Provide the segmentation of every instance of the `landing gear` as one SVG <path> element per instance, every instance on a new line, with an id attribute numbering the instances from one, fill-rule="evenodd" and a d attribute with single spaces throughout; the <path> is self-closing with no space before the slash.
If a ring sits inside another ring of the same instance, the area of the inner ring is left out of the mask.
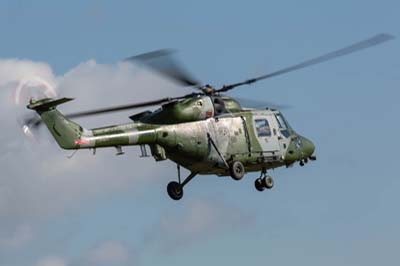
<path id="1" fill-rule="evenodd" d="M 178 175 L 178 180 L 179 182 L 174 181 L 170 182 L 167 186 L 167 192 L 171 199 L 176 200 L 180 200 L 183 196 L 183 187 L 193 179 L 197 174 L 192 172 L 183 182 L 181 182 L 180 171 L 180 167 L 181 166 L 177 165 Z"/>
<path id="2" fill-rule="evenodd" d="M 255 181 L 255 186 L 256 190 L 261 192 L 264 191 L 265 188 L 263 182 L 261 178 L 257 178 Z"/>
<path id="3" fill-rule="evenodd" d="M 168 184 L 167 189 L 168 195 L 174 200 L 180 200 L 183 196 L 183 188 L 181 184 L 175 181 L 173 181 Z"/>
<path id="4" fill-rule="evenodd" d="M 268 176 L 265 176 L 262 180 L 265 187 L 265 188 L 270 189 L 272 189 L 274 185 L 274 181 L 273 181 L 272 177 Z"/>
<path id="5" fill-rule="evenodd" d="M 260 192 L 265 190 L 266 189 L 272 189 L 274 185 L 274 182 L 272 178 L 266 174 L 266 169 L 263 169 L 259 178 L 256 179 L 254 184 L 256 189 L 256 190 L 260 191 Z"/>
<path id="6" fill-rule="evenodd" d="M 229 165 L 229 170 L 231 177 L 235 180 L 240 180 L 244 177 L 245 171 L 245 169 L 242 163 L 238 161 L 234 161 L 233 163 Z"/>

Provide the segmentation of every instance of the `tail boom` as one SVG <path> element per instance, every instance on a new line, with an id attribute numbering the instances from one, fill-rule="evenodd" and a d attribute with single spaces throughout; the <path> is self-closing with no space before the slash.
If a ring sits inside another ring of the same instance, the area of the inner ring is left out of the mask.
<path id="1" fill-rule="evenodd" d="M 137 145 L 146 144 L 152 144 L 156 142 L 157 135 L 155 129 L 143 130 L 139 130 L 135 124 L 136 123 L 130 123 L 130 124 L 118 126 L 114 126 L 100 129 L 94 129 L 89 131 L 85 131 L 80 138 L 75 140 L 74 143 L 79 148 L 97 148 L 119 146 Z"/>
<path id="2" fill-rule="evenodd" d="M 37 101 L 31 100 L 27 108 L 35 111 L 39 114 L 60 147 L 64 149 L 76 149 L 95 148 L 119 146 L 149 144 L 155 143 L 157 138 L 156 127 L 142 126 L 136 123 L 132 123 L 124 125 L 113 126 L 89 130 L 85 129 L 76 123 L 70 120 L 56 109 L 57 106 L 72 100 L 71 98 L 52 99 L 48 98 Z"/>

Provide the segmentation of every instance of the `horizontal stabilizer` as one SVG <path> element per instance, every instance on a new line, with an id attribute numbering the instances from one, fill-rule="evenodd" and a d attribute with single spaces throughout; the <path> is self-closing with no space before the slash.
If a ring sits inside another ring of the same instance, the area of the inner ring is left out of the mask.
<path id="1" fill-rule="evenodd" d="M 142 118 L 152 113 L 151 111 L 146 111 L 142 112 L 128 117 L 133 121 L 138 121 Z"/>
<path id="2" fill-rule="evenodd" d="M 70 98 L 62 98 L 58 99 L 47 98 L 39 100 L 36 101 L 32 99 L 31 100 L 29 104 L 27 106 L 28 109 L 31 109 L 37 111 L 46 111 L 51 109 L 59 105 L 70 101 L 74 99 Z"/>

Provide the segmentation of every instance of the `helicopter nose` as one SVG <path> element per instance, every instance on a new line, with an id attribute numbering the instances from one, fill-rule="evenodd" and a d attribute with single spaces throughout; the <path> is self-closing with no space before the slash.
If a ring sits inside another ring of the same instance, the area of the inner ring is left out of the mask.
<path id="1" fill-rule="evenodd" d="M 302 137 L 302 139 L 303 147 L 302 145 L 303 153 L 304 154 L 308 157 L 312 156 L 315 150 L 315 145 L 308 139 L 304 137 Z"/>

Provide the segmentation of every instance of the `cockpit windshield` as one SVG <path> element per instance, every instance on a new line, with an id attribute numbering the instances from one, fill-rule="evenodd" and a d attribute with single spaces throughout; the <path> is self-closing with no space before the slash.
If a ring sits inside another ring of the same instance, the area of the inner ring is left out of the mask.
<path id="1" fill-rule="evenodd" d="M 277 113 L 276 116 L 277 120 L 279 124 L 280 129 L 288 129 L 288 123 L 287 125 L 286 121 L 281 113 Z"/>
<path id="2" fill-rule="evenodd" d="M 287 122 L 286 120 L 281 113 L 276 113 L 275 115 L 279 125 L 280 130 L 283 136 L 284 135 L 287 139 L 290 135 L 290 133 L 289 131 L 290 127 Z"/>

